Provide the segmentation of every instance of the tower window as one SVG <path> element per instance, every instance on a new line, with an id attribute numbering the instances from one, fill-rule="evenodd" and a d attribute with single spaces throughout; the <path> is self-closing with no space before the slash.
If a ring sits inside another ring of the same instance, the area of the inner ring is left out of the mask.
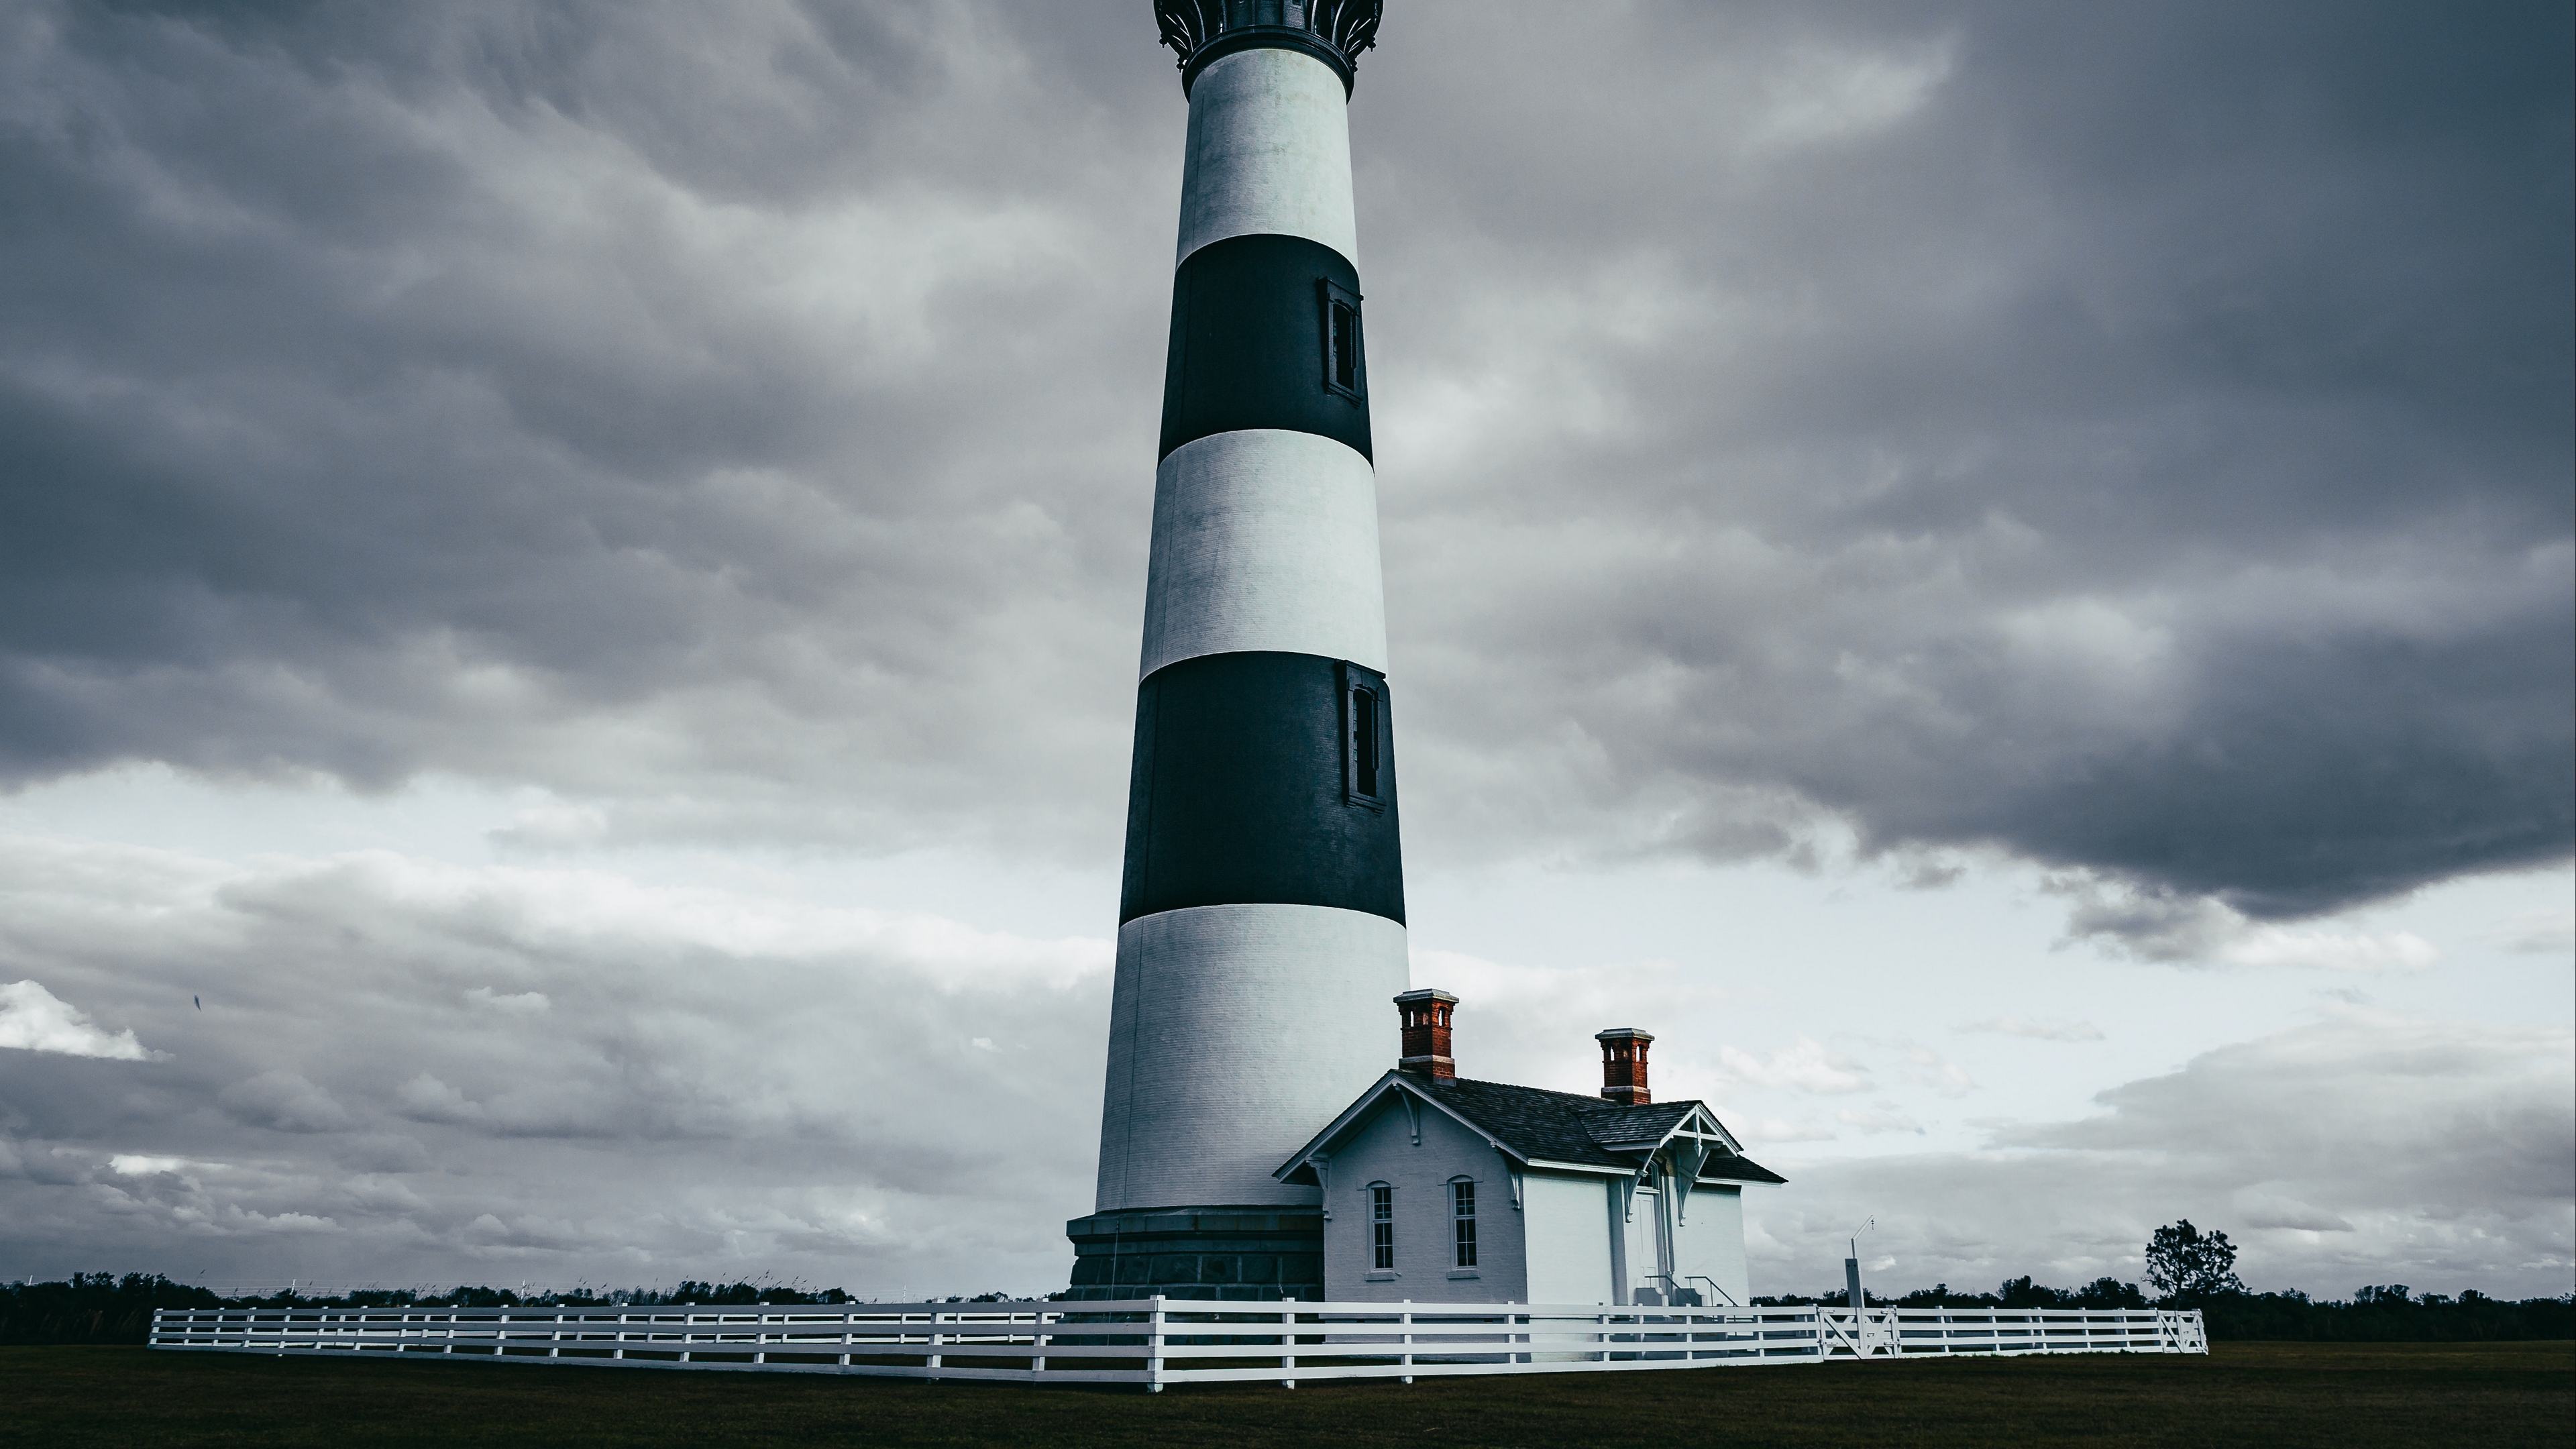
<path id="1" fill-rule="evenodd" d="M 1464 1179 L 1451 1182 L 1454 1226 L 1455 1266 L 1461 1268 L 1477 1267 L 1476 1206 L 1474 1181 Z"/>
<path id="2" fill-rule="evenodd" d="M 1353 788 L 1356 793 L 1373 797 L 1379 794 L 1377 699 L 1375 693 L 1364 686 L 1352 691 L 1353 747 Z"/>
<path id="3" fill-rule="evenodd" d="M 1320 283 L 1322 296 L 1325 366 L 1324 381 L 1327 389 L 1356 401 L 1365 399 L 1364 341 L 1359 297 L 1326 279 Z"/>
<path id="4" fill-rule="evenodd" d="M 1392 1186 L 1381 1183 L 1370 1185 L 1371 1211 L 1370 1223 L 1372 1263 L 1373 1270 L 1392 1270 L 1394 1266 L 1394 1249 L 1392 1215 Z"/>
<path id="5" fill-rule="evenodd" d="M 1381 677 L 1359 666 L 1345 663 L 1341 668 L 1342 684 L 1341 726 L 1347 803 L 1375 810 L 1384 809 L 1393 787 L 1388 747 L 1385 684 Z"/>

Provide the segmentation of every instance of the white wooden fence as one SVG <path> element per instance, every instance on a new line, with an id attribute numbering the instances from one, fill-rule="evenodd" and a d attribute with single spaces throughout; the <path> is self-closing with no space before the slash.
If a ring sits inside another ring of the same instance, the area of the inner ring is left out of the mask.
<path id="1" fill-rule="evenodd" d="M 2206 1353 L 2200 1313 L 2144 1310 L 1870 1309 L 1857 1325 L 1848 1308 L 1644 1308 L 1508 1304 L 1232 1303 L 1153 1298 L 1118 1301 L 739 1306 L 264 1308 L 156 1311 L 150 1343 L 156 1349 L 341 1356 L 436 1356 L 496 1362 L 856 1374 L 1031 1383 L 1165 1385 L 1336 1379 L 1645 1370 L 1931 1356 L 2117 1352 Z"/>

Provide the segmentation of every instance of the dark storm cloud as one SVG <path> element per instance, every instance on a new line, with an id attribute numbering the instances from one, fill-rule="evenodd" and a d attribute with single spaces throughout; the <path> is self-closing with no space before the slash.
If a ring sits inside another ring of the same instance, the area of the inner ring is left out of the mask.
<path id="1" fill-rule="evenodd" d="M 20 780 L 131 757 L 228 772 L 318 768 L 374 785 L 437 765 L 631 795 L 636 754 L 599 746 L 598 723 L 623 717 L 663 792 L 718 771 L 789 785 L 858 757 L 884 761 L 861 804 L 958 826 L 958 782 L 1003 755 L 1079 775 L 1048 741 L 1010 734 L 960 762 L 986 670 L 1091 679 L 1114 702 L 1123 647 L 1063 634 L 1129 585 L 1076 527 L 1128 451 L 1150 446 L 1150 416 L 1103 428 L 1096 369 L 1064 365 L 1078 351 L 1149 367 L 1160 343 L 1143 307 L 1103 318 L 1098 258 L 1132 255 L 1134 279 L 1160 290 L 1162 232 L 1128 223 L 1117 119 L 1064 89 L 1027 94 L 1028 53 L 963 10 L 822 16 L 752 5 L 711 27 L 697 10 L 307 12 L 280 19 L 74 7 L 15 15 L 5 177 L 12 227 L 0 407 L 8 471 L 0 543 L 0 756 Z M 1119 751 L 1106 724 L 1093 774 L 1113 780 Z M 1111 562 L 1135 564 L 1142 538 L 1120 538 Z"/>
<path id="2" fill-rule="evenodd" d="M 1396 6 L 1353 112 L 1416 855 L 1815 852 L 1846 828 L 1867 852 L 1992 847 L 2140 890 L 2287 916 L 2567 853 L 2576 818 L 2571 692 L 2570 46 L 2565 9 L 1563 6 Z M 19 5 L 1 21 L 0 540 L 0 769 L 25 782 L 125 759 L 391 783 L 431 768 L 538 784 L 599 804 L 617 834 L 994 841 L 1105 860 L 1116 828 L 1182 109 L 1141 8 L 743 5 L 228 8 Z"/>
<path id="3" fill-rule="evenodd" d="M 1484 26 L 1456 34 L 1471 57 L 1394 51 L 1377 73 L 1373 217 L 1427 202 L 1448 228 L 1400 236 L 1376 334 L 1429 364 L 1381 367 L 1391 476 L 1421 475 L 1428 497 L 1390 486 L 1398 640 L 1433 642 L 1431 712 L 1544 778 L 1533 744 L 1551 730 L 1590 749 L 1584 788 L 1629 803 L 1643 841 L 1731 854 L 1787 848 L 1810 804 L 1833 810 L 1869 849 L 1982 843 L 2272 915 L 2310 913 L 2464 871 L 2563 857 L 2576 824 L 2571 565 L 2570 46 L 2563 8 L 2453 15 L 2405 8 L 1905 8 L 1881 14 L 1638 9 L 1561 15 L 1557 33 Z M 1507 113 L 1472 103 L 1478 73 L 1550 74 Z M 1408 405 L 1439 420 L 1406 439 Z"/>

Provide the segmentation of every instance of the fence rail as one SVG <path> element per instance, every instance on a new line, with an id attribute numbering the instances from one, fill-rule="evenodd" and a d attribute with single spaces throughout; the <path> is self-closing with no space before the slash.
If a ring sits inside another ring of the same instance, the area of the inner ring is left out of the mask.
<path id="1" fill-rule="evenodd" d="M 534 1308 L 240 1308 L 156 1311 L 149 1345 L 157 1349 L 356 1357 L 433 1355 L 495 1362 L 853 1374 L 1058 1384 L 1123 1383 L 1157 1391 L 1170 1384 L 1315 1380 L 1666 1369 L 1926 1356 L 2125 1352 L 2206 1353 L 2200 1313 L 2141 1310 L 1872 1309 L 1861 1315 L 1830 1307 L 1722 1308 L 1499 1304 L 1233 1303 L 1153 1298 L 1128 1301 Z"/>

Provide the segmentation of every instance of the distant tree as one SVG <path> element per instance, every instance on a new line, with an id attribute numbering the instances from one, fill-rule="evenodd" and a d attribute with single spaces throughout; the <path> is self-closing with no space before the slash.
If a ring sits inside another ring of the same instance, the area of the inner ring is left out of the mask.
<path id="1" fill-rule="evenodd" d="M 493 1288 L 483 1285 L 459 1285 L 455 1290 L 442 1296 L 448 1305 L 473 1308 L 494 1308 L 519 1306 L 522 1297 L 514 1290 Z"/>
<path id="2" fill-rule="evenodd" d="M 2136 1284 L 2105 1276 L 2075 1292 L 2073 1306 L 2089 1308 L 2147 1308 L 2147 1300 Z"/>
<path id="3" fill-rule="evenodd" d="M 2065 1307 L 2068 1295 L 2060 1290 L 2036 1284 L 2030 1274 L 2014 1279 L 2003 1280 L 1994 1296 L 1999 1306 L 2016 1309 L 2049 1309 Z"/>
<path id="4" fill-rule="evenodd" d="M 2232 1268 L 2238 1251 L 2223 1232 L 2201 1233 L 2187 1218 L 2156 1229 L 2145 1251 L 2147 1277 L 2165 1297 L 2194 1298 L 2246 1291 Z"/>

